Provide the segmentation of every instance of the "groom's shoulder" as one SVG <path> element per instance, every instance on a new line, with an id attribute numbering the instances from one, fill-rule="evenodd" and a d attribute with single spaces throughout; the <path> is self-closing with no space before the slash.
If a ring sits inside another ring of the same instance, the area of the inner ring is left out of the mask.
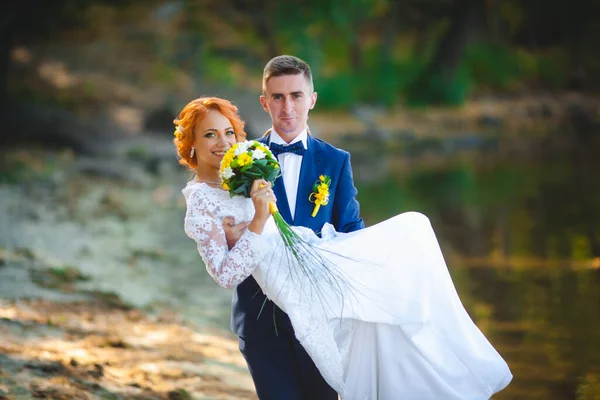
<path id="1" fill-rule="evenodd" d="M 346 158 L 350 153 L 343 149 L 337 147 L 321 139 L 312 137 L 317 145 L 322 151 L 326 153 L 330 156 L 342 158 Z"/>

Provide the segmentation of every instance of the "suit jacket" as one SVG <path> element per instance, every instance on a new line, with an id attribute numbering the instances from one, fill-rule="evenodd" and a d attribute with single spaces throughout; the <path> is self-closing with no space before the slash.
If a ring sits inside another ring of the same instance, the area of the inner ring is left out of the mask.
<path id="1" fill-rule="evenodd" d="M 349 153 L 308 135 L 307 142 L 307 149 L 303 156 L 300 173 L 295 213 L 295 219 L 292 218 L 282 177 L 276 179 L 273 189 L 277 199 L 277 206 L 283 218 L 291 225 L 307 227 L 318 233 L 326 222 L 330 223 L 340 232 L 350 232 L 364 228 L 364 223 L 359 214 L 359 204 L 356 198 L 357 190 L 354 185 Z M 278 332 L 293 332 L 290 321 L 286 314 L 269 300 L 265 301 L 265 297 L 254 278 L 250 276 L 236 287 L 233 295 L 231 328 L 234 333 L 245 339 L 258 337 L 266 332 L 274 330 L 277 323 Z M 309 200 L 313 185 L 320 175 L 329 175 L 331 180 L 329 203 L 321 207 L 316 216 L 311 216 L 314 206 Z M 270 143 L 270 135 L 268 131 L 259 141 L 266 144 Z"/>

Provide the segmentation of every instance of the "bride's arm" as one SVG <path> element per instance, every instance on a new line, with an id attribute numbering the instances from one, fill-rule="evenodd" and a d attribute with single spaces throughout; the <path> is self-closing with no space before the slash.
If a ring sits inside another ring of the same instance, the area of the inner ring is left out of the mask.
<path id="1" fill-rule="evenodd" d="M 203 194 L 199 191 L 192 192 L 187 201 L 187 210 L 185 218 L 185 231 L 188 236 L 196 241 L 199 253 L 206 265 L 207 271 L 219 285 L 228 288 L 236 286 L 248 277 L 254 270 L 268 249 L 268 240 L 260 235 L 262 229 L 246 229 L 234 246 L 229 251 L 224 231 L 222 220 L 213 216 Z"/>

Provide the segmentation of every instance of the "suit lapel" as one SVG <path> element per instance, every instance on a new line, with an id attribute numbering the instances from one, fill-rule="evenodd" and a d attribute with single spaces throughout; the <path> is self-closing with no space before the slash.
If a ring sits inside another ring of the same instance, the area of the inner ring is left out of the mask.
<path id="1" fill-rule="evenodd" d="M 279 176 L 275 181 L 273 185 L 273 190 L 277 199 L 277 206 L 284 220 L 290 224 L 293 224 L 294 222 L 291 216 L 291 213 L 284 184 L 283 177 Z M 270 143 L 270 130 L 268 130 L 263 137 L 261 137 L 258 141 L 267 145 Z"/>
<path id="2" fill-rule="evenodd" d="M 307 150 L 304 155 L 301 166 L 299 178 L 294 221 L 295 225 L 307 226 L 313 206 L 313 204 L 307 199 L 312 191 L 312 187 L 316 178 L 322 159 L 322 153 L 316 141 L 309 135 L 307 137 Z"/>

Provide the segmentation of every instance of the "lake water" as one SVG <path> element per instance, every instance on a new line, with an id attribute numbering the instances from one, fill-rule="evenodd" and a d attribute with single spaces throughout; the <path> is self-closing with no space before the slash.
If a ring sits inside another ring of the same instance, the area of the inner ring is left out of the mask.
<path id="1" fill-rule="evenodd" d="M 521 148 L 496 143 L 485 148 L 440 153 L 444 146 L 435 146 L 426 154 L 407 148 L 400 154 L 389 153 L 384 158 L 388 172 L 378 180 L 364 173 L 369 165 L 381 165 L 381 157 L 364 156 L 357 148 L 357 176 L 369 177 L 358 184 L 363 217 L 371 224 L 407 210 L 421 211 L 429 216 L 437 233 L 461 299 L 472 317 L 509 364 L 515 378 L 508 388 L 493 398 L 502 400 L 533 399 L 563 400 L 570 399 L 600 399 L 600 178 L 600 158 L 598 148 L 586 142 L 557 140 L 551 137 Z"/>

